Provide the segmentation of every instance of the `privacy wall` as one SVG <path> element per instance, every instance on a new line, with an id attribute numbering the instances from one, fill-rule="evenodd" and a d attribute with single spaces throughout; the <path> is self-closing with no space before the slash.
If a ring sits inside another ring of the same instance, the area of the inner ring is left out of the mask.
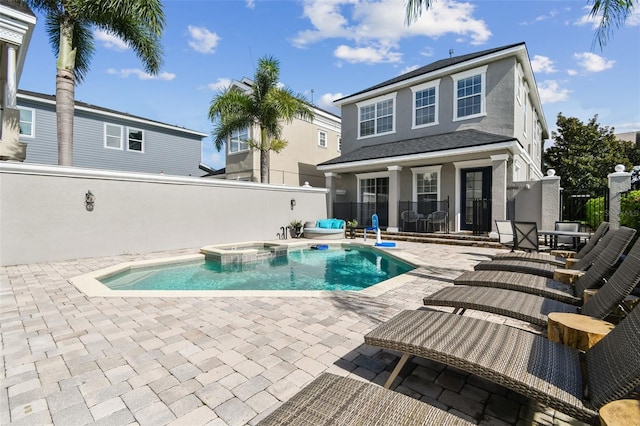
<path id="1" fill-rule="evenodd" d="M 135 174 L 63 167 L 0 163 L 0 265 L 7 265 L 198 247 L 211 244 L 277 239 L 281 228 L 295 218 L 303 222 L 326 217 L 326 188 L 280 186 L 202 178 L 179 177 L 149 174 Z"/>

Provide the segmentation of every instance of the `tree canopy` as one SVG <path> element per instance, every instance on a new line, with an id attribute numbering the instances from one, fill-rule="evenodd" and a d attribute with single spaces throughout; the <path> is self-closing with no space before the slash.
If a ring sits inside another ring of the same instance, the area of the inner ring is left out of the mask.
<path id="1" fill-rule="evenodd" d="M 259 128 L 259 139 L 251 138 L 251 134 L 246 142 L 249 147 L 260 152 L 260 171 L 262 183 L 269 183 L 269 151 L 280 152 L 287 146 L 287 141 L 281 139 L 282 123 L 290 123 L 296 118 L 313 119 L 314 113 L 302 95 L 295 94 L 289 89 L 280 85 L 279 80 L 280 68 L 278 60 L 268 55 L 259 60 L 250 92 L 245 92 L 229 86 L 216 95 L 212 100 L 209 111 L 209 118 L 216 124 L 213 132 L 215 146 L 219 152 L 231 135 L 236 132 L 251 128 L 256 124 Z"/>
<path id="2" fill-rule="evenodd" d="M 591 191 L 607 186 L 607 176 L 614 171 L 615 164 L 623 164 L 629 172 L 633 165 L 633 160 L 637 159 L 640 154 L 640 150 L 636 144 L 632 142 L 619 140 L 615 137 L 613 128 L 598 125 L 597 114 L 585 124 L 577 118 L 563 116 L 561 112 L 556 120 L 557 130 L 552 132 L 553 145 L 545 153 L 544 159 L 546 168 L 555 170 L 557 175 L 561 178 L 561 185 L 566 190 L 580 190 Z"/>

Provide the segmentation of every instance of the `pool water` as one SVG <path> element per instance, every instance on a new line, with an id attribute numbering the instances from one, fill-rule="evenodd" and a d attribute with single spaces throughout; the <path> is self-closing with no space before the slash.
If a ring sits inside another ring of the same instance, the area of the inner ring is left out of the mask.
<path id="1" fill-rule="evenodd" d="M 331 247 L 327 250 L 314 250 L 309 248 L 290 250 L 287 256 L 281 256 L 247 263 L 225 264 L 209 260 L 198 262 L 176 264 L 134 269 L 100 280 L 104 284 L 114 290 L 328 290 L 332 291 L 361 290 L 414 269 L 414 267 L 382 252 L 365 247 L 351 248 Z"/>

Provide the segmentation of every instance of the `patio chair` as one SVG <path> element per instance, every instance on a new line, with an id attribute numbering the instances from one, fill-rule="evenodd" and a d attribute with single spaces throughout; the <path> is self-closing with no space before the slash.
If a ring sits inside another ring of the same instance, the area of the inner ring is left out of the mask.
<path id="1" fill-rule="evenodd" d="M 507 246 L 511 248 L 510 253 L 514 253 L 514 243 L 513 226 L 511 220 L 495 220 L 496 229 L 498 236 L 499 243 Z"/>
<path id="2" fill-rule="evenodd" d="M 429 404 L 400 393 L 392 391 L 371 383 L 328 373 L 324 373 L 257 424 L 264 426 L 291 425 L 307 426 L 312 425 L 392 425 L 402 426 L 425 425 L 471 425 L 475 424 Z"/>
<path id="3" fill-rule="evenodd" d="M 551 341 L 540 335 L 506 325 L 471 317 L 426 310 L 403 311 L 367 334 L 364 338 L 365 344 L 389 350 L 402 352 L 402 356 L 385 385 L 388 389 L 410 356 L 417 356 L 455 367 L 507 388 L 582 421 L 593 423 L 598 421 L 598 409 L 609 402 L 622 398 L 640 384 L 640 309 L 635 309 L 598 343 L 584 353 L 586 376 L 582 377 L 580 352 L 567 346 Z M 588 400 L 583 390 L 585 386 L 588 391 Z"/>
<path id="4" fill-rule="evenodd" d="M 512 252 L 498 253 L 492 257 L 493 260 L 506 259 L 523 260 L 554 264 L 560 267 L 565 266 L 565 260 L 563 257 L 555 256 L 553 251 L 550 253 L 519 252 Z M 601 240 L 604 235 L 609 229 L 609 222 L 602 222 L 587 242 L 573 257 L 579 260 L 592 250 Z"/>
<path id="5" fill-rule="evenodd" d="M 514 248 L 520 250 L 539 252 L 539 239 L 537 231 L 537 222 L 530 222 L 512 221 L 514 240 Z"/>
<path id="6" fill-rule="evenodd" d="M 498 271 L 486 270 L 466 272 L 454 279 L 454 284 L 459 285 L 500 288 L 533 294 L 579 306 L 582 302 L 583 293 L 585 289 L 599 288 L 604 284 L 604 280 L 612 275 L 618 263 L 620 256 L 635 234 L 635 230 L 624 227 L 606 233 L 605 238 L 610 240 L 612 246 L 617 246 L 620 250 L 604 250 L 601 255 L 597 257 L 589 269 L 575 281 L 573 286 L 559 282 L 549 278 L 523 273 L 507 271 Z"/>
<path id="7" fill-rule="evenodd" d="M 625 230 L 621 234 L 632 234 L 629 238 L 621 238 L 615 239 L 613 234 L 609 232 L 604 236 L 600 244 L 598 244 L 587 254 L 572 265 L 569 269 L 580 271 L 586 271 L 599 256 L 613 257 L 614 263 L 619 258 L 635 233 L 632 228 L 620 227 Z M 476 270 L 496 270 L 518 272 L 552 278 L 558 266 L 551 263 L 543 263 L 534 261 L 514 259 L 498 259 L 478 263 L 474 268 Z"/>
<path id="8" fill-rule="evenodd" d="M 567 236 L 558 236 L 554 238 L 554 248 L 566 247 L 571 246 L 576 252 L 579 245 L 579 241 L 576 241 L 576 238 Z M 556 221 L 554 228 L 557 231 L 563 231 L 578 232 L 581 226 L 581 222 L 566 222 Z"/>
<path id="9" fill-rule="evenodd" d="M 418 226 L 419 220 L 421 217 L 419 214 L 412 210 L 406 210 L 402 212 L 401 211 L 402 229 L 404 232 L 406 228 L 405 229 L 406 224 L 413 224 L 413 226 L 416 232 L 418 231 Z"/>
<path id="10" fill-rule="evenodd" d="M 438 224 L 438 231 L 441 232 L 442 230 L 442 226 L 444 225 L 445 232 L 447 229 L 448 213 L 445 211 L 436 211 L 430 214 L 429 214 L 426 220 L 426 227 L 427 233 L 430 225 L 433 232 L 435 232 L 435 225 Z"/>
<path id="11" fill-rule="evenodd" d="M 424 298 L 424 304 L 428 306 L 442 306 L 454 308 L 454 313 L 463 314 L 465 310 L 469 309 L 493 313 L 514 318 L 542 326 L 547 326 L 547 315 L 552 312 L 561 312 L 578 313 L 595 318 L 604 319 L 617 307 L 626 310 L 622 302 L 640 282 L 640 241 L 639 239 L 620 265 L 595 295 L 588 299 L 581 307 L 536 295 L 498 288 L 490 288 L 455 286 L 445 288 Z"/>

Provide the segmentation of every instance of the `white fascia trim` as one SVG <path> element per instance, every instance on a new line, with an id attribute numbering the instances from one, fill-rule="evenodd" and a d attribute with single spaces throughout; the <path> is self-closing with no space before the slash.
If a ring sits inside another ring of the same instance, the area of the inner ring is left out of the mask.
<path id="1" fill-rule="evenodd" d="M 151 183 L 162 183 L 167 184 L 235 188 L 253 188 L 267 191 L 286 192 L 307 192 L 328 193 L 330 189 L 309 187 L 266 184 L 250 182 L 193 177 L 186 177 L 145 173 L 131 173 L 73 167 L 51 166 L 0 162 L 0 174 L 38 175 L 101 180 L 142 182 Z"/>
<path id="2" fill-rule="evenodd" d="M 317 169 L 321 171 L 334 171 L 338 172 L 343 169 L 348 169 L 356 167 L 364 167 L 383 166 L 391 162 L 398 163 L 409 161 L 421 161 L 450 156 L 487 152 L 503 149 L 508 149 L 514 152 L 521 149 L 518 141 L 515 139 L 511 141 L 487 145 L 478 148 L 478 146 L 426 153 L 415 154 L 395 157 L 387 157 L 378 159 L 344 163 L 344 164 L 317 166 Z"/>
<path id="3" fill-rule="evenodd" d="M 336 120 L 335 117 L 332 117 L 327 114 L 319 114 L 318 112 L 314 112 L 314 118 L 311 123 L 320 127 L 326 128 L 328 130 L 335 132 L 339 134 L 341 131 L 341 124 L 340 120 Z"/>
<path id="4" fill-rule="evenodd" d="M 484 63 L 489 62 L 506 57 L 517 55 L 519 53 L 523 53 L 524 57 L 529 58 L 524 45 L 520 45 L 515 47 L 497 52 L 434 71 L 430 73 L 424 74 L 367 92 L 337 100 L 332 103 L 339 107 L 348 103 L 353 103 L 373 96 L 377 96 L 392 91 L 396 91 L 401 88 L 414 85 L 423 82 L 434 79 L 441 76 L 445 76 L 453 73 L 456 69 L 465 68 Z"/>
<path id="5" fill-rule="evenodd" d="M 376 178 L 389 177 L 390 175 L 389 171 L 377 171 L 379 172 L 374 172 L 360 173 L 355 175 L 357 179 L 357 180 L 366 179 L 372 179 Z"/>
<path id="6" fill-rule="evenodd" d="M 168 129 L 183 133 L 189 134 L 201 137 L 206 137 L 208 134 L 171 125 L 145 119 L 129 116 L 122 114 L 108 112 L 88 107 L 80 106 L 76 105 L 73 109 L 88 112 L 106 117 L 115 118 L 127 121 L 139 123 L 154 127 Z M 18 93 L 16 98 L 21 98 L 26 100 L 30 100 L 46 104 L 54 105 L 57 103 L 51 100 L 29 95 Z"/>

